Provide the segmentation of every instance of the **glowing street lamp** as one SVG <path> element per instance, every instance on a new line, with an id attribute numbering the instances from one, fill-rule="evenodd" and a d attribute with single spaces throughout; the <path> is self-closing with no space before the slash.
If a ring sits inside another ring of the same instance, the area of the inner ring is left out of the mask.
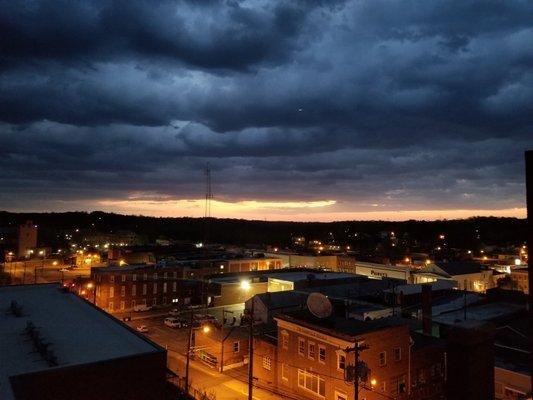
<path id="1" fill-rule="evenodd" d="M 209 333 L 210 331 L 210 327 L 206 325 L 202 328 L 203 333 Z"/>
<path id="2" fill-rule="evenodd" d="M 251 286 L 249 281 L 241 281 L 241 289 L 245 290 L 249 290 Z"/>

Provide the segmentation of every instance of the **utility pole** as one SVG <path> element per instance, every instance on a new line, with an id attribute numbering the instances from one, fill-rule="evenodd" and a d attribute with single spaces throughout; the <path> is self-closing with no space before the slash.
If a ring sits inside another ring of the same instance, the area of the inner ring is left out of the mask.
<path id="1" fill-rule="evenodd" d="M 345 379 L 349 381 L 352 380 L 354 385 L 354 399 L 359 400 L 359 382 L 362 368 L 360 367 L 365 367 L 365 364 L 359 361 L 359 356 L 361 352 L 369 348 L 367 345 L 360 345 L 357 340 L 353 348 L 348 348 L 344 351 L 348 354 L 352 352 L 354 353 L 354 365 L 345 365 L 346 373 Z"/>
<path id="2" fill-rule="evenodd" d="M 190 315 L 189 328 L 188 337 L 188 341 L 186 359 L 185 383 L 185 391 L 187 397 L 189 394 L 189 376 L 190 358 L 193 330 L 193 318 L 194 314 L 192 309 L 191 308 Z"/>
<path id="3" fill-rule="evenodd" d="M 249 369 L 248 374 L 249 372 L 248 383 L 248 400 L 253 400 L 253 342 L 253 336 L 254 314 L 254 302 L 255 294 L 251 299 L 250 327 L 249 330 Z"/>

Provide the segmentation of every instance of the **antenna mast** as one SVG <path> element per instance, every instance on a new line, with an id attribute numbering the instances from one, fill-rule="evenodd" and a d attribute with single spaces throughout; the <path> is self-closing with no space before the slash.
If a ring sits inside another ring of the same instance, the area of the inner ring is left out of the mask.
<path id="1" fill-rule="evenodd" d="M 213 197 L 211 189 L 211 173 L 210 164 L 208 163 L 207 162 L 205 171 L 206 181 L 205 207 L 204 216 L 206 218 L 210 218 L 211 216 L 211 200 Z"/>

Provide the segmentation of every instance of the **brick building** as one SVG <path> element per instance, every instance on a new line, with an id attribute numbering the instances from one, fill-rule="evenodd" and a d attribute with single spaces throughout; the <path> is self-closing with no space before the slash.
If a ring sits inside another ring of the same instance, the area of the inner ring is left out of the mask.
<path id="1" fill-rule="evenodd" d="M 23 257 L 30 258 L 31 254 L 29 252 L 37 246 L 37 239 L 38 227 L 32 221 L 28 221 L 24 224 L 19 226 L 18 233 L 18 243 L 17 257 L 21 258 Z"/>
<path id="2" fill-rule="evenodd" d="M 94 301 L 96 305 L 110 312 L 130 311 L 137 305 L 156 306 L 198 304 L 202 299 L 202 282 L 181 278 L 181 267 L 159 267 L 142 265 L 138 266 L 131 265 L 122 267 L 91 268 L 91 278 L 94 285 L 93 294 L 87 297 Z"/>
<path id="3" fill-rule="evenodd" d="M 276 352 L 275 359 L 272 352 L 273 344 L 267 339 L 254 350 L 254 373 L 258 386 L 275 387 L 277 392 L 296 398 L 346 400 L 354 398 L 354 388 L 352 383 L 345 380 L 347 367 L 354 364 L 354 352 L 349 350 L 354 348 L 356 343 L 367 348 L 360 352 L 359 360 L 365 363 L 368 369 L 367 380 L 360 384 L 359 399 L 378 400 L 383 398 L 433 400 L 444 398 L 444 345 L 431 338 L 422 335 L 412 336 L 409 326 L 400 318 L 384 318 L 379 320 L 366 322 L 335 317 L 320 319 L 313 316 L 307 310 L 274 317 L 278 325 Z M 269 374 L 263 364 L 270 367 L 273 372 Z"/>

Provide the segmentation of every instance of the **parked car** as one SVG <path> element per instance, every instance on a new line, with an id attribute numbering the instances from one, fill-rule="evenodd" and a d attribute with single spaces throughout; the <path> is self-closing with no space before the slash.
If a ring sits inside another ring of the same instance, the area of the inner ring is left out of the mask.
<path id="1" fill-rule="evenodd" d="M 165 317 L 164 324 L 169 327 L 174 328 L 181 328 L 188 327 L 188 323 L 185 319 L 170 317 L 166 318 Z"/>
<path id="2" fill-rule="evenodd" d="M 148 311 L 152 309 L 152 307 L 145 304 L 138 304 L 140 305 L 135 305 L 133 309 L 136 312 L 144 311 Z"/>
<path id="3" fill-rule="evenodd" d="M 67 268 L 62 268 L 57 271 L 62 272 L 66 272 L 70 270 Z"/>
<path id="4" fill-rule="evenodd" d="M 175 308 L 176 309 L 172 309 L 169 311 L 169 315 L 175 316 L 180 315 L 180 310 L 179 310 Z"/>
<path id="5" fill-rule="evenodd" d="M 144 333 L 148 332 L 148 327 L 145 325 L 141 325 L 136 328 L 136 329 L 138 332 L 142 332 Z"/>

